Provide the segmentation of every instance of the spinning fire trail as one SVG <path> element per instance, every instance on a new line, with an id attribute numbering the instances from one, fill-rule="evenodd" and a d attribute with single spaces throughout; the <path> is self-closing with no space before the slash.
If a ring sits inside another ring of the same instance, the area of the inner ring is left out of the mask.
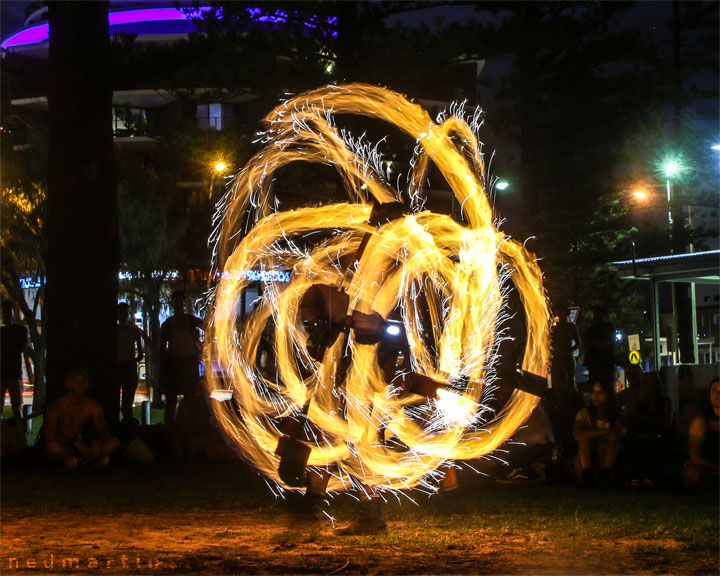
<path id="1" fill-rule="evenodd" d="M 208 392 L 230 387 L 233 400 L 212 403 L 216 417 L 243 457 L 283 488 L 302 487 L 312 475 L 329 479 L 329 491 L 363 486 L 399 490 L 419 486 L 431 490 L 438 468 L 452 461 L 480 458 L 497 448 L 528 418 L 539 399 L 505 380 L 499 348 L 507 337 L 512 299 L 525 319 L 526 341 L 521 369 L 544 378 L 549 356 L 549 316 L 538 266 L 523 246 L 496 230 L 486 192 L 487 175 L 476 134 L 478 113 L 467 123 L 460 109 L 435 123 L 423 109 L 393 91 L 367 85 L 355 84 L 313 90 L 280 105 L 267 116 L 262 148 L 237 175 L 223 201 L 215 233 L 219 277 L 206 338 L 206 366 L 214 360 L 224 375 L 208 378 Z M 348 202 L 278 212 L 272 193 L 274 173 L 295 161 L 326 164 L 336 168 L 348 195 Z M 392 124 L 418 142 L 404 191 L 392 187 L 377 150 L 337 129 L 334 117 L 345 114 L 366 116 Z M 442 173 L 462 207 L 465 223 L 424 209 L 424 187 L 431 162 Z M 279 270 L 291 271 L 289 283 L 260 282 L 260 297 L 253 312 L 242 322 L 239 315 L 243 292 L 250 284 L 249 269 L 268 279 Z"/>

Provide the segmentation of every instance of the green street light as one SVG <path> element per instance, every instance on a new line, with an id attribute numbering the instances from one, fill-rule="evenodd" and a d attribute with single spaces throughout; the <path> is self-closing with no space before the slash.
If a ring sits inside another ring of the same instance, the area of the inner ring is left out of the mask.
<path id="1" fill-rule="evenodd" d="M 685 170 L 686 166 L 683 161 L 682 157 L 668 157 L 662 165 L 665 175 L 665 180 L 667 200 L 668 225 L 670 230 L 670 235 L 673 236 L 674 220 L 673 215 L 674 191 L 674 187 L 679 181 L 680 177 Z"/>
<path id="2" fill-rule="evenodd" d="M 498 180 L 495 186 L 497 190 L 502 191 L 506 190 L 510 185 L 508 181 L 504 180 Z"/>

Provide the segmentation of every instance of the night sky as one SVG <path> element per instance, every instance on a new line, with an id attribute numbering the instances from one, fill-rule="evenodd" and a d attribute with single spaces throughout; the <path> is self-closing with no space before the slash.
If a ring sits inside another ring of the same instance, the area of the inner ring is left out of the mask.
<path id="1" fill-rule="evenodd" d="M 13 33 L 24 27 L 25 11 L 29 2 L 25 1 L 3 0 L 0 4 L 0 35 L 3 41 L 8 36 Z"/>

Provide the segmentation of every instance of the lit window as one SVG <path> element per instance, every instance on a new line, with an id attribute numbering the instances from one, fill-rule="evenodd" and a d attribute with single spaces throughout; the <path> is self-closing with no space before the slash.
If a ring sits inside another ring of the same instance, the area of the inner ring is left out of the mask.
<path id="1" fill-rule="evenodd" d="M 716 325 L 720 324 L 720 314 L 714 314 L 713 317 L 713 323 Z"/>
<path id="2" fill-rule="evenodd" d="M 144 109 L 115 106 L 112 108 L 113 126 L 113 133 L 115 137 L 132 136 L 145 133 L 146 118 L 146 114 Z"/>
<path id="3" fill-rule="evenodd" d="M 215 130 L 219 131 L 227 128 L 232 115 L 232 109 L 228 104 L 214 103 L 208 104 L 200 104 L 197 106 L 196 117 L 197 127 L 201 130 Z"/>

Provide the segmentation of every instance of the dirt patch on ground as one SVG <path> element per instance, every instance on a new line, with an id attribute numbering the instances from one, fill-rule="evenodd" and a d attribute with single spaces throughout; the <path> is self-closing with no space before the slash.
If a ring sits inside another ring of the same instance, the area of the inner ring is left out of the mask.
<path id="1" fill-rule="evenodd" d="M 534 528 L 495 534 L 469 526 L 459 527 L 473 544 L 454 544 L 451 534 L 429 539 L 424 524 L 391 518 L 386 536 L 337 536 L 329 520 L 309 523 L 289 514 L 193 510 L 151 514 L 134 511 L 112 515 L 79 509 L 24 515 L 17 509 L 4 510 L 2 521 L 2 549 L 0 571 L 4 574 L 52 573 L 105 574 L 407 574 L 718 574 L 718 550 L 690 550 L 681 542 L 671 538 L 612 538 L 589 541 L 580 547 L 574 539 L 584 537 L 581 533 L 560 540 Z"/>

